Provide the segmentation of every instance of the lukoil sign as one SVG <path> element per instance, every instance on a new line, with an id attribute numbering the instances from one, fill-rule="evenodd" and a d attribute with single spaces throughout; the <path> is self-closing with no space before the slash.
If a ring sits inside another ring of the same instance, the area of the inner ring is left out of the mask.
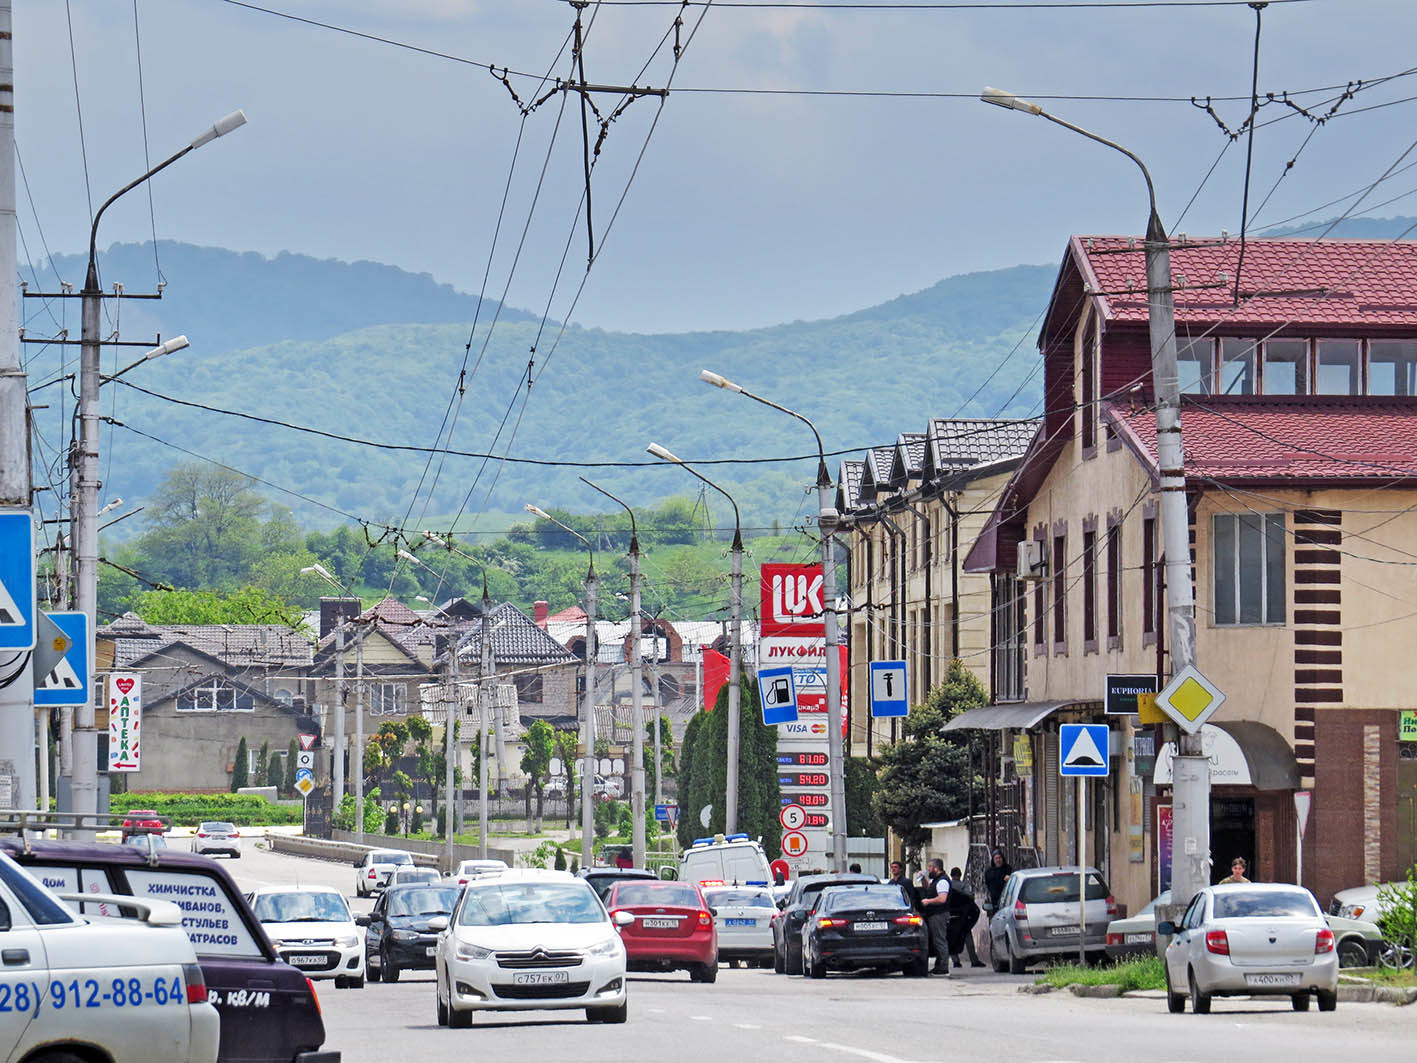
<path id="1" fill-rule="evenodd" d="M 763 635 L 785 635 L 820 636 L 825 633 L 822 565 L 764 564 L 761 568 L 761 630 Z"/>

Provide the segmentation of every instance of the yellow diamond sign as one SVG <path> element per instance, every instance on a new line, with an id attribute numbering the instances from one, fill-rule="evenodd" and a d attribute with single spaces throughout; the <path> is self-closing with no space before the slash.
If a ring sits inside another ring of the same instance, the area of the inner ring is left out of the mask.
<path id="1" fill-rule="evenodd" d="M 1188 666 L 1172 677 L 1171 681 L 1156 696 L 1156 706 L 1187 733 L 1194 734 L 1226 700 L 1226 695 L 1193 666 Z"/>
<path id="2" fill-rule="evenodd" d="M 304 797 L 308 797 L 309 793 L 314 789 L 315 785 L 312 779 L 307 777 L 302 777 L 295 782 L 295 789 Z"/>

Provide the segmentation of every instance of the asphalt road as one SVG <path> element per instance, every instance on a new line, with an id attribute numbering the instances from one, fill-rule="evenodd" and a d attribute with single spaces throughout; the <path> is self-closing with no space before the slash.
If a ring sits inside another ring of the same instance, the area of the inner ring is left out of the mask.
<path id="1" fill-rule="evenodd" d="M 1078 999 L 1069 994 L 1021 995 L 1016 987 L 1033 979 L 968 968 L 950 979 L 832 975 L 824 982 L 775 975 L 768 971 L 724 968 L 715 985 L 690 984 L 686 974 L 631 976 L 630 1019 L 624 1026 L 587 1025 L 581 1012 L 531 1012 L 476 1016 L 472 1030 L 449 1030 L 436 1025 L 432 973 L 408 972 L 396 985 L 368 984 L 362 990 L 336 990 L 327 982 L 317 984 L 328 1034 L 327 1047 L 340 1049 L 345 1063 L 382 1063 L 405 1058 L 427 1063 L 471 1058 L 692 1063 L 820 1063 L 824 1061 L 890 1063 L 1097 1060 L 1216 1061 L 1410 1060 L 1417 1040 L 1417 1006 L 1341 1003 L 1336 1013 L 1293 1013 L 1287 1001 L 1216 1000 L 1211 1016 L 1169 1015 L 1162 999 Z M 343 865 L 268 853 L 248 844 L 245 857 L 228 865 L 244 888 L 261 883 L 323 883 L 353 894 L 353 868 Z M 356 911 L 368 911 L 369 901 L 351 901 Z"/>

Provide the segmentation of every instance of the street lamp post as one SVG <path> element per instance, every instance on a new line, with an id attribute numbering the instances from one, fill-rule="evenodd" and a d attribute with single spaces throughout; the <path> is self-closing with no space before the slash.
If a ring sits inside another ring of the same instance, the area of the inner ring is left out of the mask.
<path id="1" fill-rule="evenodd" d="M 335 630 L 336 642 L 336 658 L 333 754 L 331 760 L 332 801 L 335 807 L 339 806 L 345 791 L 345 700 L 344 663 L 346 628 L 346 619 L 342 605 L 338 612 L 338 623 Z M 347 588 L 332 575 L 322 564 L 317 563 L 299 570 L 302 575 L 315 575 L 344 594 L 347 600 L 350 596 Z"/>
<path id="2" fill-rule="evenodd" d="M 1142 160 L 1127 148 L 1049 113 L 1036 103 L 987 86 L 980 97 L 986 103 L 1038 116 L 1123 154 L 1139 168 L 1146 184 L 1150 209 L 1145 244 L 1151 362 L 1156 410 L 1161 525 L 1163 538 L 1172 675 L 1196 663 L 1195 624 L 1177 363 L 1172 280 L 1168 238 L 1158 212 L 1153 180 Z M 1210 774 L 1200 735 L 1179 734 L 1173 788 L 1178 859 L 1173 870 L 1172 895 L 1173 911 L 1179 913 L 1209 881 L 1210 833 Z"/>
<path id="3" fill-rule="evenodd" d="M 645 832 L 645 779 L 644 760 L 642 624 L 640 580 L 640 560 L 635 517 L 632 509 L 620 499 L 583 476 L 581 481 L 626 509 L 631 521 L 631 537 L 628 550 L 630 569 L 631 609 L 632 718 L 631 779 L 632 833 L 632 858 L 635 868 L 645 868 L 646 843 Z"/>
<path id="4" fill-rule="evenodd" d="M 594 547 L 585 537 L 535 505 L 527 504 L 525 510 L 563 529 L 584 544 L 588 552 L 589 565 L 585 582 L 587 621 L 585 695 L 583 702 L 582 742 L 583 746 L 581 807 L 582 827 L 582 844 L 581 867 L 591 867 L 593 854 L 593 809 L 595 770 L 595 718 L 595 673 L 597 652 L 595 627 L 596 607 L 596 577 L 594 565 Z"/>
<path id="5" fill-rule="evenodd" d="M 841 681 L 833 535 L 840 519 L 832 498 L 833 481 L 827 467 L 821 437 L 814 423 L 804 415 L 749 391 L 720 375 L 705 369 L 699 375 L 705 383 L 746 397 L 790 416 L 806 424 L 813 432 L 819 455 L 817 474 L 818 514 L 823 572 L 824 639 L 826 655 L 830 790 L 830 806 L 834 869 L 839 872 L 846 870 L 846 840 L 847 823 L 845 793 L 845 772 L 842 727 Z"/>
<path id="6" fill-rule="evenodd" d="M 79 386 L 80 439 L 78 446 L 78 475 L 72 515 L 75 550 L 76 605 L 89 619 L 89 647 L 90 689 L 94 659 L 93 634 L 97 620 L 97 565 L 98 561 L 97 510 L 99 485 L 100 339 L 102 291 L 99 286 L 96 256 L 97 229 L 104 213 L 114 202 L 190 152 L 242 126 L 247 120 L 239 109 L 219 120 L 183 148 L 116 192 L 103 203 L 93 218 L 85 283 L 81 293 L 81 358 Z M 75 713 L 74 762 L 71 791 L 74 813 L 97 813 L 98 772 L 94 701 L 93 697 Z M 79 829 L 76 838 L 91 840 L 92 830 Z"/>
<path id="7" fill-rule="evenodd" d="M 725 833 L 732 834 L 737 832 L 740 756 L 740 702 L 742 571 L 743 544 L 741 534 L 741 520 L 736 500 L 724 489 L 658 443 L 651 443 L 647 448 L 648 452 L 661 460 L 679 465 L 729 500 L 735 512 L 735 533 L 732 545 L 730 667 L 727 732 L 727 764 L 725 814 Z"/>

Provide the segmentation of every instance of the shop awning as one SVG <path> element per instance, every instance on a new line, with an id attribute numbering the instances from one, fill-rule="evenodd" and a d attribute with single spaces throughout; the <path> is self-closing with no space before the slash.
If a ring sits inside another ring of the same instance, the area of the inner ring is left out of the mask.
<path id="1" fill-rule="evenodd" d="M 1211 781 L 1213 785 L 1253 786 L 1256 790 L 1297 790 L 1301 783 L 1296 759 L 1288 743 L 1279 733 L 1265 724 L 1253 721 L 1226 721 L 1203 725 L 1201 732 L 1203 747 L 1211 762 Z M 1153 779 L 1157 785 L 1171 785 L 1171 761 L 1175 751 L 1174 744 L 1167 742 L 1160 750 Z"/>
<path id="2" fill-rule="evenodd" d="M 944 731 L 971 729 L 998 730 L 1014 729 L 1023 730 L 1031 729 L 1057 711 L 1065 709 L 1085 709 L 1102 708 L 1098 700 L 1067 700 L 1001 704 L 982 707 L 965 711 L 945 725 Z"/>

